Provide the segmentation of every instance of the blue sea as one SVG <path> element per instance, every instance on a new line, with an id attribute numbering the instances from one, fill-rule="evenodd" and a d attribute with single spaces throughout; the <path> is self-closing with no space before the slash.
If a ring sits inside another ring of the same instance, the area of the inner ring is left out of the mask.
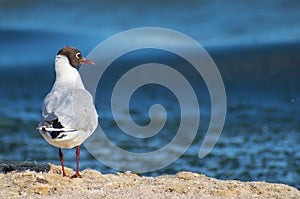
<path id="1" fill-rule="evenodd" d="M 295 0 L 249 1 L 230 1 L 205 0 L 195 1 L 126 1 L 114 0 L 109 2 L 92 0 L 88 1 L 36 1 L 1 0 L 0 5 L 0 137 L 0 160 L 32 161 L 59 164 L 58 150 L 43 139 L 36 129 L 39 122 L 43 97 L 50 91 L 55 78 L 54 59 L 59 49 L 66 45 L 76 46 L 86 56 L 100 43 L 113 35 L 133 28 L 150 27 L 163 27 L 184 33 L 201 44 L 213 59 L 223 79 L 227 98 L 227 111 L 225 123 L 221 136 L 211 153 L 202 159 L 198 159 L 198 152 L 202 143 L 210 121 L 211 107 L 209 95 L 202 78 L 195 75 L 192 70 L 184 71 L 186 79 L 195 83 L 200 82 L 198 97 L 201 110 L 200 126 L 194 141 L 187 151 L 177 160 L 168 166 L 156 171 L 142 174 L 153 176 L 164 174 L 172 174 L 184 170 L 202 173 L 209 176 L 221 179 L 234 179 L 246 181 L 262 181 L 284 183 L 300 189 L 300 29 L 300 2 Z M 151 104 L 161 103 L 169 113 L 166 127 L 161 134 L 145 140 L 134 138 L 121 132 L 118 128 L 111 114 L 109 99 L 115 78 L 123 71 L 144 63 L 158 61 L 163 57 L 164 62 L 178 67 L 180 61 L 176 57 L 149 51 L 141 53 L 134 53 L 120 60 L 106 78 L 107 85 L 104 90 L 97 95 L 95 101 L 99 116 L 99 123 L 113 143 L 126 150 L 137 152 L 145 152 L 154 150 L 167 144 L 175 135 L 180 117 L 180 108 L 173 94 L 155 86 L 146 86 L 132 97 L 130 108 L 132 116 L 137 124 L 143 125 L 149 122 L 148 110 Z M 91 168 L 107 173 L 117 171 L 97 161 L 83 146 L 80 158 L 80 169 Z M 64 150 L 66 166 L 75 168 L 75 150 Z M 117 45 L 111 47 L 118 49 Z"/>

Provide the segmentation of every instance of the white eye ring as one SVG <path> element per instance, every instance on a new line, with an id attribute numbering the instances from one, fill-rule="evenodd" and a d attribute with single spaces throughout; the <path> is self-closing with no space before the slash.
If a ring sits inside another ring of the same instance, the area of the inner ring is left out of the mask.
<path id="1" fill-rule="evenodd" d="M 79 59 L 82 57 L 81 53 L 77 52 L 79 53 L 76 53 L 76 58 Z"/>

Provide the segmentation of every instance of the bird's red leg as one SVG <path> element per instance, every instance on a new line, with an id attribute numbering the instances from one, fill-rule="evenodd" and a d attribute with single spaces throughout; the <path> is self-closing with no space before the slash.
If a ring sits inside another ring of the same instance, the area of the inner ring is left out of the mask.
<path id="1" fill-rule="evenodd" d="M 79 172 L 79 162 L 80 150 L 80 146 L 81 145 L 77 146 L 76 153 L 76 171 L 75 175 L 72 176 L 72 178 L 82 177 L 81 176 Z"/>
<path id="2" fill-rule="evenodd" d="M 61 148 L 59 148 L 59 155 L 62 168 L 63 177 L 67 176 L 66 175 L 64 170 L 64 166 L 63 155 Z"/>

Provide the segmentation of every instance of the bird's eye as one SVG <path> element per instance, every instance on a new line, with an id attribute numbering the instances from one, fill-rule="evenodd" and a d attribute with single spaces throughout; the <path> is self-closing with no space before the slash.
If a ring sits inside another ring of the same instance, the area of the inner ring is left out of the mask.
<path id="1" fill-rule="evenodd" d="M 79 53 L 76 53 L 76 58 L 79 59 L 82 57 L 81 53 L 77 52 Z"/>

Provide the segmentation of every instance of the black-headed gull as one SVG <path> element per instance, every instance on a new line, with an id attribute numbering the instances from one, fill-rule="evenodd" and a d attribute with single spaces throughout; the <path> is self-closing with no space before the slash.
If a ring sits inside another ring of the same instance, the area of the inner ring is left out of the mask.
<path id="1" fill-rule="evenodd" d="M 94 132 L 98 124 L 98 116 L 94 105 L 92 96 L 85 88 L 77 68 L 82 64 L 90 64 L 95 65 L 93 62 L 84 58 L 79 50 L 70 46 L 66 46 L 59 51 L 56 56 L 55 63 L 56 80 L 50 93 L 45 98 L 43 103 L 41 121 L 38 127 L 40 133 L 45 138 L 47 142 L 59 148 L 59 155 L 62 168 L 62 174 L 65 176 L 62 148 L 70 148 L 77 147 L 76 154 L 76 173 L 73 177 L 80 177 L 79 168 L 80 145 Z"/>

